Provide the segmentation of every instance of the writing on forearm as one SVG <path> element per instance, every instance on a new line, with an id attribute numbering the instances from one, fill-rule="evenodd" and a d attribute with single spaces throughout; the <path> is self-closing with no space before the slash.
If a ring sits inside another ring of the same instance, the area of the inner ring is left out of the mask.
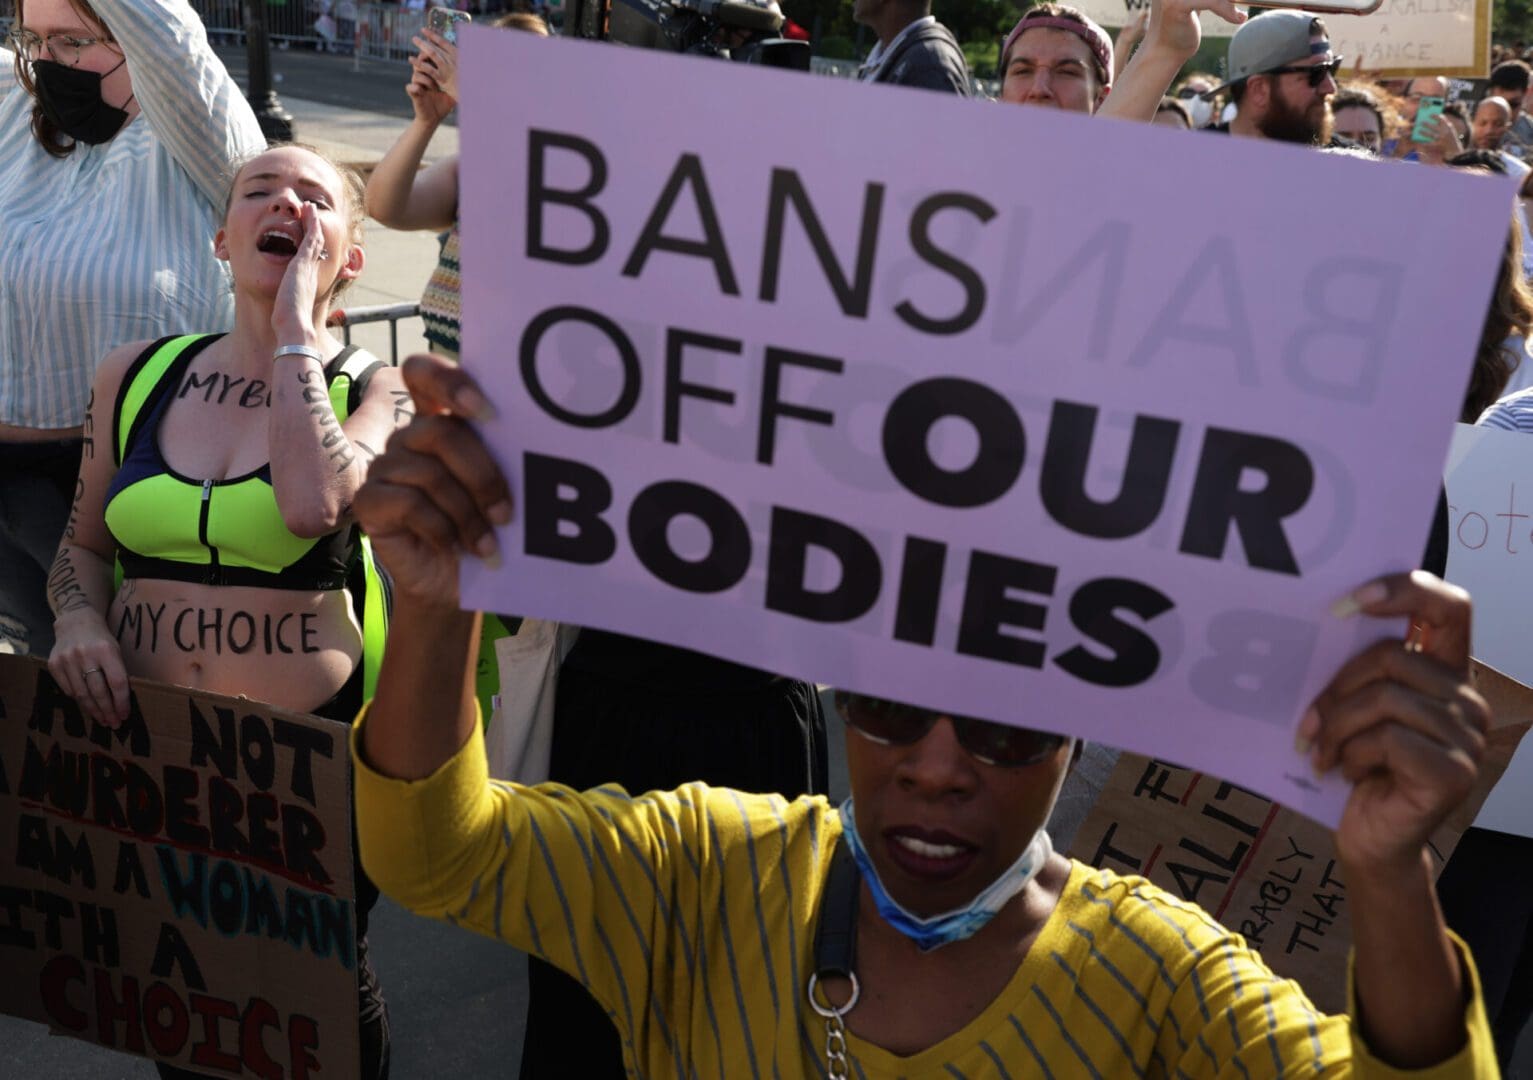
<path id="1" fill-rule="evenodd" d="M 82 586 L 72 558 L 72 550 L 67 547 L 61 547 L 52 566 L 47 582 L 50 604 L 56 616 L 61 616 L 67 612 L 89 607 L 89 599 Z"/>
<path id="2" fill-rule="evenodd" d="M 415 416 L 415 406 L 408 390 L 391 390 L 390 393 L 393 399 L 393 419 L 396 426 L 400 426 L 409 422 Z"/>
<path id="3" fill-rule="evenodd" d="M 227 403 L 249 409 L 270 406 L 270 395 L 267 385 L 263 380 L 253 378 L 248 380 L 242 376 L 232 377 L 226 373 L 212 372 L 200 377 L 196 372 L 189 372 L 177 395 L 178 400 L 192 396 L 201 398 L 205 403 L 223 405 Z M 231 394 L 237 387 L 241 391 L 231 399 Z"/>
<path id="4" fill-rule="evenodd" d="M 94 459 L 94 418 L 93 413 L 95 397 L 95 391 L 94 386 L 90 391 L 83 423 L 82 440 L 82 454 L 84 459 Z M 76 498 L 78 502 L 78 491 Z"/>
<path id="5" fill-rule="evenodd" d="M 342 430 L 329 399 L 328 391 L 323 382 L 323 373 L 304 367 L 297 372 L 298 381 L 303 384 L 302 399 L 309 408 L 310 415 L 316 419 L 322 434 L 321 447 L 335 464 L 337 473 L 343 473 L 356 461 L 355 455 Z M 319 385 L 313 385 L 317 376 L 321 380 Z"/>
<path id="6" fill-rule="evenodd" d="M 114 635 L 123 647 L 137 652 L 196 653 L 219 655 L 275 655 L 310 654 L 320 652 L 315 612 L 254 613 L 239 608 L 170 607 L 165 603 L 123 603 Z"/>

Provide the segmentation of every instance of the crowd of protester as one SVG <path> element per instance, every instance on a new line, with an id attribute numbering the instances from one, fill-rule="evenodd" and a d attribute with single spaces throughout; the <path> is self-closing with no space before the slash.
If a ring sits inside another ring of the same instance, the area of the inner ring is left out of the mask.
<path id="1" fill-rule="evenodd" d="M 99 725 L 124 721 L 132 676 L 255 699 L 354 727 L 359 1037 L 366 1080 L 389 1075 L 389 1017 L 367 957 L 367 913 L 381 888 L 411 909 L 514 944 L 535 958 L 522 1076 L 850 1075 L 1073 1075 L 1079 1071 L 1146 1075 L 1494 1075 L 1533 1010 L 1527 874 L 1531 842 L 1470 832 L 1435 891 L 1424 846 L 1471 789 L 1490 717 L 1469 676 L 1468 599 L 1443 581 L 1446 515 L 1424 539 L 1423 572 L 1358 584 L 1353 609 L 1409 618 L 1416 636 L 1360 653 L 1316 701 L 1297 734 L 1320 768 L 1385 780 L 1355 787 L 1338 838 L 1355 934 L 1348 1017 L 1319 1016 L 1297 984 L 1275 978 L 1250 948 L 1193 904 L 1055 853 L 1048 824 L 1062 785 L 1086 748 L 1062 736 L 839 693 L 853 797 L 828 802 L 826 725 L 817 688 L 795 677 L 587 628 L 561 656 L 546 785 L 490 778 L 483 722 L 496 710 L 471 658 L 522 620 L 457 610 L 457 560 L 494 555 L 492 530 L 514 512 L 511 491 L 470 424 L 488 405 L 457 361 L 461 320 L 457 157 L 419 166 L 458 96 L 454 43 L 423 29 L 406 88 L 414 117 L 367 182 L 309 147 L 268 147 L 186 0 L 19 0 L 0 75 L 0 543 L 0 651 L 46 657 L 53 677 Z M 1032 106 L 1303 145 L 1377 160 L 1514 177 L 1522 182 L 1459 416 L 1466 422 L 1533 432 L 1528 222 L 1533 123 L 1523 111 L 1531 70 L 1520 55 L 1501 58 L 1472 101 L 1441 77 L 1375 82 L 1348 73 L 1321 16 L 1283 9 L 1248 18 L 1228 0 L 1163 0 L 1114 39 L 1075 8 L 1047 2 L 1027 10 L 1000 48 L 998 107 Z M 398 370 L 336 340 L 325 327 L 332 302 L 363 271 L 363 217 L 442 234 L 438 266 L 420 268 L 431 350 Z M 857 78 L 971 97 L 974 88 L 961 47 L 924 0 L 855 0 L 854 16 L 878 38 Z M 1200 10 L 1237 22 L 1222 75 L 1181 71 L 1198 46 Z M 157 634 L 145 610 L 220 611 L 214 640 Z M 396 602 L 385 653 L 373 653 L 364 593 L 389 587 Z M 815 936 L 839 911 L 856 955 L 821 953 Z M 264 647 L 221 648 L 241 619 L 268 628 Z M 546 36 L 543 20 L 522 12 L 496 24 Z M 1442 113 L 1418 124 L 1421 103 L 1436 97 Z"/>

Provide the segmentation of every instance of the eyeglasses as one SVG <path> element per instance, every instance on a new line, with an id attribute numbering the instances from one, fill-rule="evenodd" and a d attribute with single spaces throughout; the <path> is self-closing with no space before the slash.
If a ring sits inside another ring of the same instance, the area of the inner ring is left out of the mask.
<path id="1" fill-rule="evenodd" d="M 973 757 L 984 764 L 1003 767 L 1020 767 L 1038 764 L 1054 754 L 1065 741 L 1063 736 L 966 717 L 950 716 L 958 743 Z M 838 691 L 835 698 L 837 708 L 847 723 L 871 740 L 882 745 L 901 746 L 913 745 L 925 737 L 935 724 L 939 714 L 933 711 L 862 695 Z"/>
<path id="2" fill-rule="evenodd" d="M 23 29 L 11 29 L 6 39 L 11 50 L 30 63 L 43 58 L 44 48 L 54 61 L 70 66 L 75 66 L 79 63 L 81 51 L 92 46 L 107 43 L 109 39 L 77 36 L 68 34 L 50 34 L 45 38 L 32 31 Z"/>
<path id="3" fill-rule="evenodd" d="M 1176 97 L 1180 100 L 1185 101 L 1201 97 L 1209 91 L 1200 90 L 1191 86 L 1185 86 L 1176 92 Z"/>
<path id="4" fill-rule="evenodd" d="M 1258 74 L 1273 76 L 1290 73 L 1302 73 L 1308 75 L 1308 85 L 1312 88 L 1318 88 L 1327 77 L 1335 79 L 1345 57 L 1338 56 L 1325 63 L 1309 66 L 1285 66 L 1267 70 Z"/>

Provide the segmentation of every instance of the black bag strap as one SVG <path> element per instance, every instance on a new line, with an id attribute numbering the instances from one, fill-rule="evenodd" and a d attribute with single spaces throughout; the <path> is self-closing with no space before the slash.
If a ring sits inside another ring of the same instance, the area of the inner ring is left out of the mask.
<path id="1" fill-rule="evenodd" d="M 834 975 L 850 979 L 854 976 L 856 956 L 856 935 L 860 888 L 860 875 L 854 858 L 843 836 L 838 838 L 821 903 L 814 943 L 814 972 L 819 980 Z"/>

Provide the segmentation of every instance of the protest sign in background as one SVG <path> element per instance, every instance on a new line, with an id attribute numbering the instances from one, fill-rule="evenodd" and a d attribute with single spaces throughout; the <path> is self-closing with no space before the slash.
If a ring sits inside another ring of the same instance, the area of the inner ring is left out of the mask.
<path id="1" fill-rule="evenodd" d="M 1447 579 L 1469 590 L 1474 602 L 1473 649 L 1477 658 L 1525 684 L 1533 684 L 1533 441 L 1527 434 L 1460 424 L 1456 428 L 1445 471 L 1449 519 Z M 1487 802 L 1476 826 L 1533 837 L 1533 749 L 1524 748 Z"/>
<path id="2" fill-rule="evenodd" d="M 1377 11 L 1365 16 L 1330 14 L 1322 15 L 1330 34 L 1332 51 L 1344 57 L 1345 72 L 1359 69 L 1370 77 L 1385 78 L 1424 75 L 1483 77 L 1489 73 L 1492 0 L 1385 0 Z"/>
<path id="3" fill-rule="evenodd" d="M 500 532 L 503 567 L 464 564 L 463 603 L 640 635 L 795 676 L 959 713 L 1067 731 L 1212 771 L 1333 821 L 1342 786 L 1317 784 L 1291 746 L 1297 717 L 1346 656 L 1398 625 L 1330 617 L 1330 603 L 1381 572 L 1415 567 L 1426 539 L 1446 449 L 1504 238 L 1510 186 L 1442 170 L 1391 170 L 1260 140 L 1191 139 L 1147 126 L 582 43 L 467 30 L 463 47 L 464 359 L 499 411 L 482 429 L 513 485 L 519 516 Z M 524 88 L 557 82 L 569 93 L 528 96 Z"/>
<path id="4" fill-rule="evenodd" d="M 1104 27 L 1111 28 L 1122 28 L 1139 12 L 1149 10 L 1149 0 L 1083 0 L 1085 2 L 1071 5 Z M 1237 27 L 1218 16 L 1204 11 L 1199 17 L 1204 36 L 1226 38 L 1233 34 Z"/>
<path id="5" fill-rule="evenodd" d="M 217 1076 L 354 1077 L 358 1072 L 356 961 L 348 767 L 344 727 L 252 703 L 134 679 L 132 716 L 114 731 L 87 721 L 38 661 L 0 655 L 0 971 L 0 1011 L 49 1025 L 54 1031 Z"/>
<path id="6" fill-rule="evenodd" d="M 1231 930 L 1244 936 L 1276 973 L 1299 981 L 1313 1001 L 1328 1013 L 1346 1012 L 1346 961 L 1351 942 L 1345 882 L 1330 829 L 1218 778 L 1138 755 L 1122 755 L 1098 801 L 1071 844 L 1072 857 L 1123 874 L 1141 874 L 1180 898 L 1198 903 Z M 1480 778 L 1473 794 L 1434 835 L 1430 845 L 1435 871 L 1440 871 L 1533 721 L 1533 690 L 1477 663 L 1474 682 L 1493 707 L 1494 721 Z"/>

